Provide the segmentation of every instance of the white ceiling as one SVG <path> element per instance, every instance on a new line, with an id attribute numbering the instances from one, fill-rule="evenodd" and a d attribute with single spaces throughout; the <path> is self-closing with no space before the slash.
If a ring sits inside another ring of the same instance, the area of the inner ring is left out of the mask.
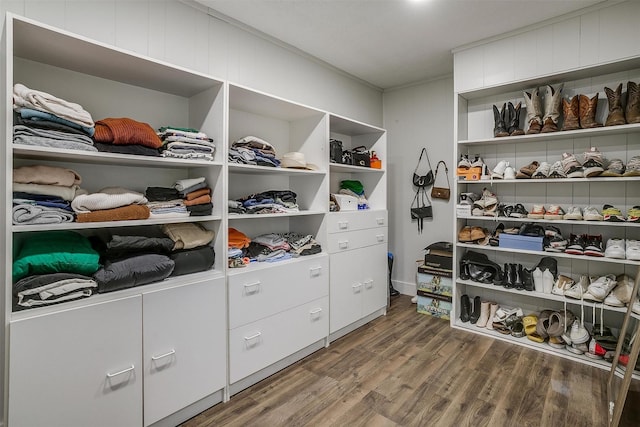
<path id="1" fill-rule="evenodd" d="M 213 10 L 209 13 L 250 27 L 307 53 L 381 89 L 385 89 L 434 78 L 453 73 L 452 49 L 476 41 L 514 30 L 599 3 L 612 2 L 616 0 L 359 0 L 196 0 Z"/>

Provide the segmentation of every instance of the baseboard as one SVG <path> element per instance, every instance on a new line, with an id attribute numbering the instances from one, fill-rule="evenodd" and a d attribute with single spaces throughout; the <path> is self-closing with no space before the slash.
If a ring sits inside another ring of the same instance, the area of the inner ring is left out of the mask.
<path id="1" fill-rule="evenodd" d="M 332 342 L 353 331 L 368 323 L 376 318 L 386 314 L 386 305 L 385 307 L 377 310 L 369 315 L 364 317 L 353 323 L 330 334 L 329 338 L 329 342 Z"/>
<path id="2" fill-rule="evenodd" d="M 417 288 L 415 283 L 413 282 L 406 282 L 394 280 L 392 280 L 393 287 L 397 290 L 402 294 L 404 295 L 415 296 L 417 293 Z"/>
<path id="3" fill-rule="evenodd" d="M 220 390 L 198 401 L 163 419 L 158 421 L 149 427 L 174 427 L 190 419 L 211 407 L 223 401 L 224 394 L 224 390 Z"/>

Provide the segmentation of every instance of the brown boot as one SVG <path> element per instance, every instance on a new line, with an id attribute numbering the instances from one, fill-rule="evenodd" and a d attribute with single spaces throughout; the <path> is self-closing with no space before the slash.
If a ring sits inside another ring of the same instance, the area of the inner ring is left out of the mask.
<path id="1" fill-rule="evenodd" d="M 627 101 L 626 108 L 625 112 L 626 122 L 630 124 L 633 123 L 640 123 L 640 90 L 637 83 L 630 81 L 629 80 L 627 88 Z"/>
<path id="2" fill-rule="evenodd" d="M 575 96 L 569 101 L 563 98 L 562 100 L 564 120 L 562 129 L 563 131 L 580 129 L 579 116 L 580 113 L 579 108 L 579 96 Z"/>
<path id="3" fill-rule="evenodd" d="M 528 128 L 525 134 L 536 134 L 540 133 L 542 126 L 542 104 L 538 88 L 535 88 L 531 93 L 523 92 L 527 111 L 527 120 Z"/>
<path id="4" fill-rule="evenodd" d="M 524 131 L 520 127 L 520 121 L 521 101 L 515 107 L 510 101 L 508 104 L 509 117 L 508 115 L 508 131 L 510 136 L 524 135 Z"/>
<path id="5" fill-rule="evenodd" d="M 607 87 L 604 88 L 608 101 L 609 113 L 604 126 L 610 126 L 621 125 L 626 124 L 624 113 L 621 103 L 622 91 L 622 83 L 620 83 L 615 91 Z"/>
<path id="6" fill-rule="evenodd" d="M 543 119 L 543 125 L 541 133 L 546 133 L 559 131 L 557 126 L 560 115 L 561 95 L 563 84 L 561 84 L 556 90 L 550 85 L 546 85 L 545 100 L 545 113 Z"/>
<path id="7" fill-rule="evenodd" d="M 505 118 L 507 110 L 506 103 L 502 107 L 500 112 L 495 105 L 493 105 L 494 121 L 494 137 L 501 137 L 510 136 L 506 129 Z"/>
<path id="8" fill-rule="evenodd" d="M 591 98 L 585 95 L 579 95 L 579 108 L 580 126 L 584 129 L 599 127 L 603 124 L 596 122 L 595 118 L 597 109 L 597 105 L 599 96 L 599 93 L 597 93 Z"/>

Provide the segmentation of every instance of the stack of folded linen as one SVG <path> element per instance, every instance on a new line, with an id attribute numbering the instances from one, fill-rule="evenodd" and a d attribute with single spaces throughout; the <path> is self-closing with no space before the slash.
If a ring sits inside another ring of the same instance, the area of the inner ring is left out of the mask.
<path id="1" fill-rule="evenodd" d="M 162 127 L 158 130 L 157 134 L 162 141 L 163 145 L 160 151 L 162 156 L 167 157 L 190 159 L 202 159 L 212 161 L 214 160 L 216 147 L 213 139 L 208 137 L 205 133 L 193 128 L 185 128 L 166 126 L 168 127 Z"/>
<path id="2" fill-rule="evenodd" d="M 95 193 L 87 194 L 81 194 L 72 200 L 71 205 L 77 216 L 77 222 L 95 222 L 148 219 L 150 213 L 149 208 L 145 205 L 148 201 L 143 194 L 120 187 L 106 187 Z"/>
<path id="3" fill-rule="evenodd" d="M 204 177 L 200 177 L 196 178 L 192 178 L 179 180 L 173 186 L 183 200 L 184 205 L 191 216 L 200 216 L 211 215 L 213 206 L 211 195 L 211 189 L 208 185 Z"/>
<path id="4" fill-rule="evenodd" d="M 247 136 L 233 142 L 230 148 L 228 157 L 230 162 L 237 163 L 273 167 L 280 167 L 280 161 L 276 157 L 275 147 L 270 143 L 264 140 L 254 136 Z"/>
<path id="5" fill-rule="evenodd" d="M 158 149 L 162 146 L 162 142 L 153 129 L 149 124 L 129 118 L 106 118 L 101 120 L 96 121 L 94 138 L 95 144 L 99 151 L 112 152 L 126 154 L 152 156 L 160 156 Z"/>

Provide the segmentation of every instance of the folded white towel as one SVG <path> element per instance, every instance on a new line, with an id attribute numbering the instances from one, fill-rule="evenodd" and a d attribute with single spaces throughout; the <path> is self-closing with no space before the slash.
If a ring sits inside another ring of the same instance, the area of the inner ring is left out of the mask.
<path id="1" fill-rule="evenodd" d="M 95 193 L 80 195 L 72 200 L 71 206 L 76 213 L 89 213 L 98 210 L 112 209 L 135 204 L 146 204 L 148 201 L 144 195 L 134 191 L 119 187 L 106 187 Z"/>

